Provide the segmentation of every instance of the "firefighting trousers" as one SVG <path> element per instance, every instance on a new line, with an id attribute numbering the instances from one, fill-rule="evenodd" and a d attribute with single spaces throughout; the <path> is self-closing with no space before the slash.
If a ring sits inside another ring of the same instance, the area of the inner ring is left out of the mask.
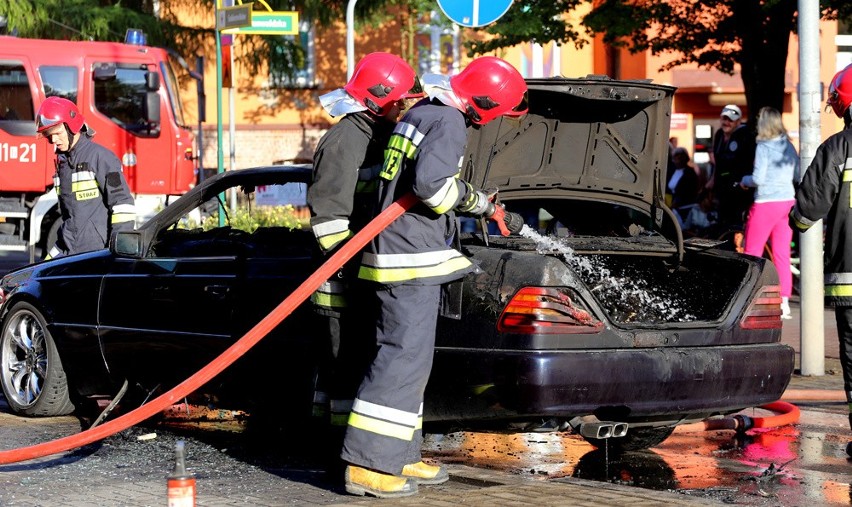
<path id="1" fill-rule="evenodd" d="M 835 307 L 835 313 L 839 342 L 839 352 L 847 401 L 849 412 L 850 429 L 852 429 L 852 307 Z"/>
<path id="2" fill-rule="evenodd" d="M 318 368 L 313 401 L 313 415 L 335 426 L 345 428 L 354 398 L 369 366 L 375 356 L 376 348 L 375 334 L 378 305 L 375 296 L 375 288 L 371 283 L 357 280 L 347 281 L 340 295 L 345 304 L 333 311 L 326 307 L 316 306 L 317 318 L 320 322 L 315 354 L 318 359 Z M 342 436 L 338 441 L 336 455 L 342 443 Z"/>
<path id="3" fill-rule="evenodd" d="M 347 294 L 348 306 L 342 313 L 338 323 L 338 334 L 336 351 L 331 370 L 331 380 L 328 390 L 330 402 L 330 421 L 332 426 L 342 428 L 346 427 L 354 399 L 369 367 L 376 355 L 376 327 L 378 307 L 374 286 L 368 282 L 357 280 L 352 283 Z"/>
<path id="4" fill-rule="evenodd" d="M 341 458 L 348 463 L 400 476 L 404 465 L 421 461 L 423 396 L 432 365 L 441 287 L 437 286 L 403 285 L 377 291 L 380 306 L 376 337 L 379 349 L 360 386 L 348 422 Z"/>

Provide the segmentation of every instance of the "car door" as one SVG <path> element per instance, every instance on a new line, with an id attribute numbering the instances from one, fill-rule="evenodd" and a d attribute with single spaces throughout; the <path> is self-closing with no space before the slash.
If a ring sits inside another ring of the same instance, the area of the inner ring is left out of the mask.
<path id="1" fill-rule="evenodd" d="M 154 385 L 164 382 L 178 382 L 195 372 L 232 343 L 232 324 L 235 289 L 243 265 L 239 256 L 220 241 L 207 240 L 218 231 L 206 231 L 207 236 L 191 248 L 177 248 L 169 255 L 139 259 L 117 258 L 115 269 L 104 277 L 100 292 L 98 318 L 104 355 L 112 373 L 140 380 L 148 380 Z"/>

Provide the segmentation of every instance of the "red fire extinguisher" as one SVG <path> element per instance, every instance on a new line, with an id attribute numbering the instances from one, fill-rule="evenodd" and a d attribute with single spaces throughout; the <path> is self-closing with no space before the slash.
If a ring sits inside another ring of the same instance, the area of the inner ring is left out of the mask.
<path id="1" fill-rule="evenodd" d="M 167 477 L 167 487 L 168 507 L 195 507 L 196 492 L 195 487 L 195 477 L 191 474 L 187 473 L 185 465 L 185 444 L 183 440 L 176 441 L 175 454 L 175 465 L 174 469 Z"/>

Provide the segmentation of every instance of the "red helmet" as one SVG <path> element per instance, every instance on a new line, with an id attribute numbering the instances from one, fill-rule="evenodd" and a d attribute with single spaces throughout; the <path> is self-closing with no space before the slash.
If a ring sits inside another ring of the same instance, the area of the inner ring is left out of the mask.
<path id="1" fill-rule="evenodd" d="M 851 65 L 836 73 L 829 86 L 827 105 L 831 107 L 836 115 L 840 118 L 842 118 L 852 102 L 852 72 L 849 72 L 852 67 Z"/>
<path id="2" fill-rule="evenodd" d="M 70 130 L 72 134 L 77 134 L 81 129 L 84 124 L 84 118 L 74 103 L 67 99 L 55 96 L 50 96 L 41 105 L 38 111 L 36 121 L 37 132 L 40 134 L 51 127 L 60 123 L 65 123 Z"/>
<path id="3" fill-rule="evenodd" d="M 349 94 L 365 106 L 372 113 L 378 116 L 382 116 L 388 112 L 393 104 L 401 99 L 422 97 L 423 95 L 419 80 L 411 66 L 398 56 L 389 53 L 375 52 L 367 55 L 358 62 L 353 70 L 352 76 L 344 88 Z"/>
<path id="4" fill-rule="evenodd" d="M 474 124 L 483 125 L 502 115 L 521 116 L 527 112 L 528 107 L 526 83 L 520 73 L 509 63 L 497 57 L 485 56 L 474 60 L 458 74 L 450 78 L 451 87 L 457 96 L 464 104 L 467 115 Z"/>

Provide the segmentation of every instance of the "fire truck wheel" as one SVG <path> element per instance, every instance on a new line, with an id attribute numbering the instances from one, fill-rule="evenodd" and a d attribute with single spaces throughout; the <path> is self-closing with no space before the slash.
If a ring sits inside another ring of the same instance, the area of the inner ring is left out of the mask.
<path id="1" fill-rule="evenodd" d="M 28 416 L 55 416 L 71 414 L 75 407 L 70 400 L 67 379 L 58 352 L 42 315 L 33 305 L 25 302 L 19 302 L 12 307 L 4 319 L 0 336 L 0 384 L 10 408 L 16 413 Z"/>

